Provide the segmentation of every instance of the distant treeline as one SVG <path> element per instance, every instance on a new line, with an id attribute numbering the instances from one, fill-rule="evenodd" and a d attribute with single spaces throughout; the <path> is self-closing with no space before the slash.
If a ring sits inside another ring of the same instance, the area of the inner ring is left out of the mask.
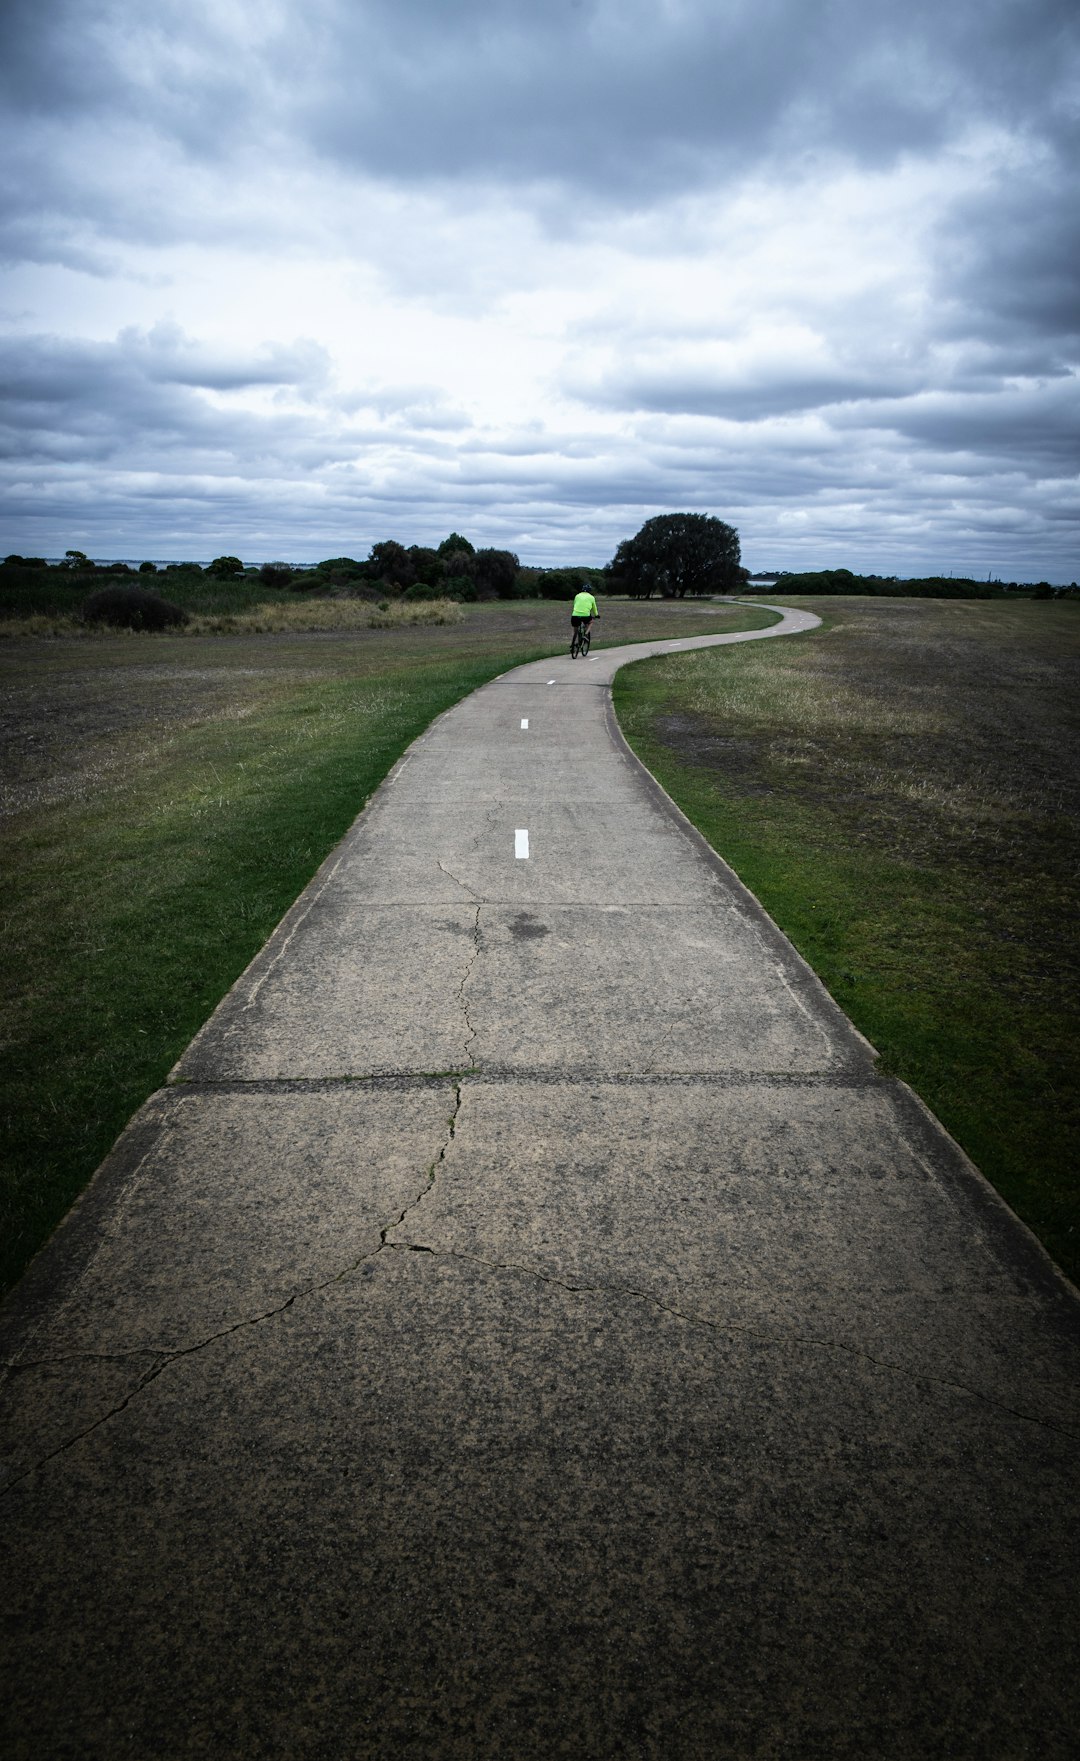
<path id="1" fill-rule="evenodd" d="M 738 534 L 718 520 L 696 515 L 654 517 L 633 540 L 624 541 L 606 568 L 587 566 L 552 568 L 523 566 L 513 551 L 477 547 L 456 531 L 434 547 L 383 540 L 372 545 L 366 559 L 338 555 L 307 567 L 280 561 L 248 566 L 235 555 L 221 555 L 205 566 L 197 562 L 95 563 L 80 550 L 69 550 L 60 563 L 13 554 L 0 563 L 0 618 L 42 613 L 80 615 L 88 596 L 112 584 L 131 583 L 191 611 L 258 603 L 279 594 L 350 595 L 378 601 L 451 599 L 462 602 L 525 598 L 568 599 L 584 585 L 596 593 L 640 595 L 746 591 L 747 571 L 738 564 Z M 769 571 L 758 577 L 771 585 L 751 588 L 752 593 L 989 599 L 1018 595 L 1040 598 L 1080 597 L 1078 586 L 1054 587 L 1048 583 L 984 582 L 968 578 L 861 575 L 844 568 L 809 572 Z M 731 556 L 697 555 L 715 527 L 727 543 Z M 651 536 L 655 541 L 642 567 L 635 572 L 629 565 Z"/>
<path id="2" fill-rule="evenodd" d="M 841 568 L 812 572 L 782 571 L 765 576 L 775 585 L 765 590 L 788 595 L 845 595 L 963 599 L 973 598 L 988 599 L 1018 594 L 1043 598 L 1080 593 L 1075 581 L 1068 587 L 1056 587 L 1047 582 L 1029 583 L 982 581 L 954 576 L 905 578 L 855 574 L 849 570 Z"/>
<path id="3" fill-rule="evenodd" d="M 447 598 L 461 602 L 522 598 L 567 599 L 586 583 L 598 591 L 604 581 L 604 570 L 586 566 L 559 569 L 522 566 L 515 553 L 495 548 L 479 548 L 455 531 L 437 546 L 405 545 L 390 539 L 373 544 L 367 557 L 336 556 L 307 567 L 276 560 L 256 567 L 233 555 L 221 555 L 205 566 L 197 562 L 153 563 L 96 563 L 80 550 L 69 550 L 58 565 L 41 558 L 10 554 L 0 566 L 0 615 L 75 611 L 90 591 L 126 581 L 194 607 L 226 594 L 231 598 L 240 592 L 245 600 L 277 593 L 352 595 L 373 599 L 433 600 Z"/>

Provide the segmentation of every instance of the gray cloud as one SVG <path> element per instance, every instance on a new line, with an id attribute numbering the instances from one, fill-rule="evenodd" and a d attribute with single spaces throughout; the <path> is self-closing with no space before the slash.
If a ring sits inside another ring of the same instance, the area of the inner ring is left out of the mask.
<path id="1" fill-rule="evenodd" d="M 595 387 L 583 386 L 581 394 L 589 402 L 618 408 L 669 413 L 711 416 L 741 423 L 817 410 L 836 404 L 864 403 L 902 395 L 919 387 L 921 376 L 914 372 L 881 373 L 870 366 L 862 370 L 835 365 L 815 369 L 768 364 L 756 369 L 719 371 L 706 364 L 696 372 L 691 365 L 638 367 L 605 376 Z"/>
<path id="2" fill-rule="evenodd" d="M 875 164 L 904 152 L 926 152 L 980 116 L 1051 140 L 1070 124 L 1077 60 L 1076 10 L 1065 0 L 911 0 L 900 10 L 889 0 L 742 0 L 661 8 L 651 0 L 458 0 L 449 16 L 442 0 L 330 0 L 236 13 L 159 0 L 152 10 L 121 0 L 88 9 L 77 0 L 8 0 L 0 32 L 0 89 L 21 117 L 127 119 L 171 141 L 192 161 L 221 162 L 257 133 L 272 153 L 306 148 L 380 177 L 567 185 L 603 204 L 654 197 L 774 154 L 845 151 Z"/>
<path id="3" fill-rule="evenodd" d="M 860 429 L 879 428 L 928 447 L 934 454 L 962 453 L 980 461 L 983 470 L 1006 468 L 1027 479 L 1075 477 L 1080 451 L 1080 376 L 1074 373 L 1048 384 L 1028 383 L 1004 387 L 990 394 L 945 395 L 937 392 L 908 399 L 872 403 L 857 415 Z M 830 412 L 834 425 L 852 426 L 852 412 Z"/>

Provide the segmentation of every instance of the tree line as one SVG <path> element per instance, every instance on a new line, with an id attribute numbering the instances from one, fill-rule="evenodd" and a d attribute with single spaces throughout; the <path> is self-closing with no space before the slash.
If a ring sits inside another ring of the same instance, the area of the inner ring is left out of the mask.
<path id="1" fill-rule="evenodd" d="M 58 569 L 69 578 L 206 574 L 223 582 L 256 576 L 265 587 L 298 591 L 347 591 L 416 600 L 446 597 L 463 601 L 535 597 L 565 599 L 586 585 L 595 592 L 643 597 L 674 597 L 737 590 L 748 577 L 740 562 L 738 533 L 713 515 L 667 514 L 647 520 L 634 537 L 621 541 L 612 560 L 603 567 L 549 568 L 522 566 L 517 555 L 506 549 L 476 547 L 456 530 L 436 546 L 408 545 L 391 538 L 374 543 L 365 559 L 339 555 L 305 568 L 279 561 L 248 568 L 239 556 L 224 553 L 205 565 L 183 562 L 157 566 L 154 562 L 94 564 L 82 550 L 68 549 Z M 9 555 L 3 567 L 10 572 L 48 568 L 46 559 Z"/>
<path id="2" fill-rule="evenodd" d="M 1016 594 L 1045 598 L 1077 595 L 1077 585 L 1055 587 L 1045 581 L 1034 583 L 1008 582 L 952 576 L 914 577 L 908 578 L 855 573 L 845 568 L 810 572 L 768 571 L 762 575 L 773 584 L 767 589 L 780 597 L 806 595 L 843 595 L 948 599 L 990 599 Z"/>
<path id="3" fill-rule="evenodd" d="M 653 516 L 631 537 L 619 542 L 613 558 L 602 567 L 548 568 L 522 565 L 516 553 L 498 548 L 478 548 L 456 530 L 436 546 L 408 545 L 389 538 L 373 544 L 364 560 L 342 555 L 305 567 L 281 561 L 247 567 L 238 556 L 224 554 L 204 566 L 196 563 L 93 563 L 82 550 L 70 549 L 55 570 L 44 558 L 9 555 L 0 567 L 0 591 L 43 570 L 73 585 L 84 577 L 107 578 L 202 575 L 224 582 L 257 581 L 264 587 L 302 592 L 348 592 L 376 598 L 483 600 L 542 597 L 563 601 L 585 586 L 595 593 L 645 598 L 740 592 L 751 577 L 741 563 L 738 531 L 713 515 L 679 513 Z M 950 598 L 990 598 L 1013 592 L 1039 597 L 1076 596 L 1078 587 L 1052 587 L 1049 583 L 983 582 L 961 577 L 902 577 L 861 574 L 841 568 L 813 571 L 760 571 L 758 578 L 772 584 L 759 590 L 782 594 L 854 595 Z"/>

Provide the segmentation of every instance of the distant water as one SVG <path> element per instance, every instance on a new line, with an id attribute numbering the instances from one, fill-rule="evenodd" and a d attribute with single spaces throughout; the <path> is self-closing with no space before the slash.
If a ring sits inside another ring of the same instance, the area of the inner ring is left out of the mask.
<path id="1" fill-rule="evenodd" d="M 213 559 L 188 557 L 163 559 L 144 556 L 122 558 L 110 557 L 89 557 L 88 561 L 98 567 L 126 564 L 136 570 L 142 562 L 152 561 L 157 569 L 162 569 L 182 563 L 193 564 L 205 569 Z M 276 557 L 268 560 L 294 569 L 310 569 L 316 566 L 315 562 L 290 561 Z M 46 557 L 45 561 L 50 566 L 60 566 L 67 558 Z M 262 562 L 250 562 L 244 566 L 258 568 L 266 565 Z"/>

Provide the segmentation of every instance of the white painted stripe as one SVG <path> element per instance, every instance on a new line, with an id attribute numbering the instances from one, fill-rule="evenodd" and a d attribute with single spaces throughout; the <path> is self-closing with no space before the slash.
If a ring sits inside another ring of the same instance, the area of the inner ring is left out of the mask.
<path id="1" fill-rule="evenodd" d="M 548 686 L 553 685 L 557 682 L 555 679 L 549 679 L 547 682 Z"/>
<path id="2" fill-rule="evenodd" d="M 527 730 L 529 727 L 529 722 L 528 718 L 523 718 L 520 725 L 522 730 Z"/>
<path id="3" fill-rule="evenodd" d="M 516 829 L 515 834 L 515 859 L 529 859 L 529 834 L 527 829 Z"/>

